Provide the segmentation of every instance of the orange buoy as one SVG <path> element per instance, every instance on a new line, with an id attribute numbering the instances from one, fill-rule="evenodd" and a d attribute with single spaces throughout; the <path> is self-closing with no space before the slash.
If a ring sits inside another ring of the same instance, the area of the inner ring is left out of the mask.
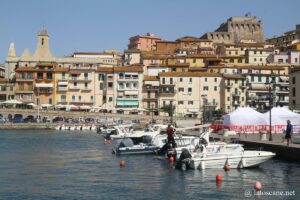
<path id="1" fill-rule="evenodd" d="M 121 168 L 125 167 L 125 163 L 126 164 L 124 160 L 120 160 L 119 164 Z"/>
<path id="2" fill-rule="evenodd" d="M 170 163 L 171 162 L 174 162 L 174 157 L 171 155 L 169 158 Z"/>
<path id="3" fill-rule="evenodd" d="M 258 191 L 262 189 L 262 184 L 260 182 L 256 182 L 255 184 L 255 188 L 254 186 L 255 190 L 257 190 Z"/>
<path id="4" fill-rule="evenodd" d="M 216 180 L 217 182 L 221 182 L 222 180 L 222 176 L 219 174 L 216 175 Z"/>
<path id="5" fill-rule="evenodd" d="M 226 172 L 230 171 L 230 165 L 228 164 L 227 163 L 224 167 L 224 169 Z"/>

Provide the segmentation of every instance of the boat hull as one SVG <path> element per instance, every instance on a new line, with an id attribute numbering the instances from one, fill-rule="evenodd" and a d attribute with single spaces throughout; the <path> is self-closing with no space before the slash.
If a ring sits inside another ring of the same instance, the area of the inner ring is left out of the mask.
<path id="1" fill-rule="evenodd" d="M 237 155 L 210 155 L 206 157 L 202 158 L 195 157 L 184 162 L 189 166 L 187 167 L 189 167 L 193 169 L 206 169 L 219 168 L 223 168 L 227 164 L 232 168 L 246 168 L 255 167 L 268 160 L 275 156 L 275 154 L 271 152 L 259 151 L 245 151 L 244 153 Z"/>

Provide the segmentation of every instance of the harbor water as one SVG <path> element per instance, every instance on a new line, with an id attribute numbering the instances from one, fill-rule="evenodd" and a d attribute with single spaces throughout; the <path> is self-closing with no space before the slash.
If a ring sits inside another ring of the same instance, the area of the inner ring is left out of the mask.
<path id="1" fill-rule="evenodd" d="M 183 172 L 175 169 L 163 158 L 155 156 L 116 156 L 112 154 L 111 145 L 104 145 L 102 136 L 91 132 L 61 132 L 53 130 L 0 130 L 0 199 L 121 199 L 232 199 L 300 199 L 300 163 L 280 161 L 274 158 L 257 168 L 236 170 L 232 169 L 228 172 L 218 169 L 207 169 L 203 171 L 193 170 Z M 263 196 L 258 196 L 253 192 L 255 181 L 260 181 L 263 186 L 263 192 L 270 192 Z M 290 196 L 274 195 L 273 191 L 289 191 Z M 222 184 L 216 184 L 215 177 L 218 172 L 223 176 Z M 119 160 L 125 160 L 127 165 L 123 168 L 119 167 Z"/>

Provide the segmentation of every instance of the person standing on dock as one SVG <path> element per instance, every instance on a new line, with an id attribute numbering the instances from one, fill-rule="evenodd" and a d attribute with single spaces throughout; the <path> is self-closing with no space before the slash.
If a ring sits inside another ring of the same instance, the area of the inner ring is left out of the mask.
<path id="1" fill-rule="evenodd" d="M 287 120 L 287 124 L 286 131 L 285 139 L 287 139 L 287 145 L 288 147 L 291 142 L 293 130 L 293 126 L 291 124 L 290 120 Z"/>
<path id="2" fill-rule="evenodd" d="M 175 144 L 176 146 L 174 138 L 174 129 L 170 126 L 172 125 L 168 125 L 167 132 L 167 134 L 168 144 L 172 144 L 173 149 L 175 146 L 176 148 Z"/>

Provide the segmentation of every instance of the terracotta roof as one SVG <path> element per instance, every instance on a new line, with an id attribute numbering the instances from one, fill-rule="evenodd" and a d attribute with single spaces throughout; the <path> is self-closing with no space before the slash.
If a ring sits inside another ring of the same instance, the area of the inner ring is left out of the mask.
<path id="1" fill-rule="evenodd" d="M 201 39 L 197 37 L 190 36 L 187 36 L 179 38 L 175 41 L 191 42 L 195 41 L 196 42 L 212 42 L 212 40 L 206 39 Z"/>
<path id="2" fill-rule="evenodd" d="M 137 49 L 128 49 L 123 51 L 125 52 L 123 53 L 141 53 L 141 50 Z"/>
<path id="3" fill-rule="evenodd" d="M 162 72 L 158 74 L 160 75 L 158 76 L 163 77 L 222 77 L 222 75 L 220 74 L 215 73 L 199 72 Z"/>
<path id="4" fill-rule="evenodd" d="M 96 72 L 113 72 L 113 67 L 97 67 L 96 70 Z"/>
<path id="5" fill-rule="evenodd" d="M 233 66 L 227 66 L 221 65 L 223 66 L 209 66 L 205 68 L 209 69 L 213 69 L 220 68 L 220 69 L 224 68 L 239 69 L 253 69 L 268 70 L 284 70 L 284 67 L 276 66 L 277 67 L 273 66 L 255 66 L 251 65 L 235 66 L 237 65 Z"/>
<path id="6" fill-rule="evenodd" d="M 207 68 L 203 67 L 189 67 L 189 69 L 187 70 L 192 71 L 205 71 L 203 72 L 207 71 Z"/>
<path id="7" fill-rule="evenodd" d="M 151 64 L 146 67 L 148 68 L 159 68 L 164 67 L 162 68 L 167 68 L 168 66 L 164 64 Z"/>
<path id="8" fill-rule="evenodd" d="M 40 70 L 34 67 L 19 67 L 14 71 L 19 72 L 34 71 L 40 71 Z"/>
<path id="9" fill-rule="evenodd" d="M 225 78 L 232 79 L 245 79 L 247 78 L 243 76 L 238 74 L 223 74 L 224 79 Z"/>
<path id="10" fill-rule="evenodd" d="M 143 72 L 143 67 L 139 66 L 128 66 L 130 67 L 124 66 L 120 66 L 112 68 L 114 69 L 114 72 Z"/>
<path id="11" fill-rule="evenodd" d="M 159 77 L 157 76 L 149 76 L 145 75 L 144 77 L 144 81 L 159 81 Z"/>
<path id="12" fill-rule="evenodd" d="M 156 41 L 156 43 L 179 43 L 175 41 L 170 41 L 162 40 L 160 41 Z"/>
<path id="13" fill-rule="evenodd" d="M 56 68 L 52 71 L 57 72 L 68 72 L 69 70 L 69 68 L 61 67 L 57 68 Z"/>
<path id="14" fill-rule="evenodd" d="M 217 58 L 217 56 L 216 55 L 208 54 L 192 54 L 185 56 L 188 58 Z"/>
<path id="15" fill-rule="evenodd" d="M 191 65 L 188 63 L 175 63 L 173 64 L 169 64 L 166 66 L 171 67 L 188 67 Z"/>

